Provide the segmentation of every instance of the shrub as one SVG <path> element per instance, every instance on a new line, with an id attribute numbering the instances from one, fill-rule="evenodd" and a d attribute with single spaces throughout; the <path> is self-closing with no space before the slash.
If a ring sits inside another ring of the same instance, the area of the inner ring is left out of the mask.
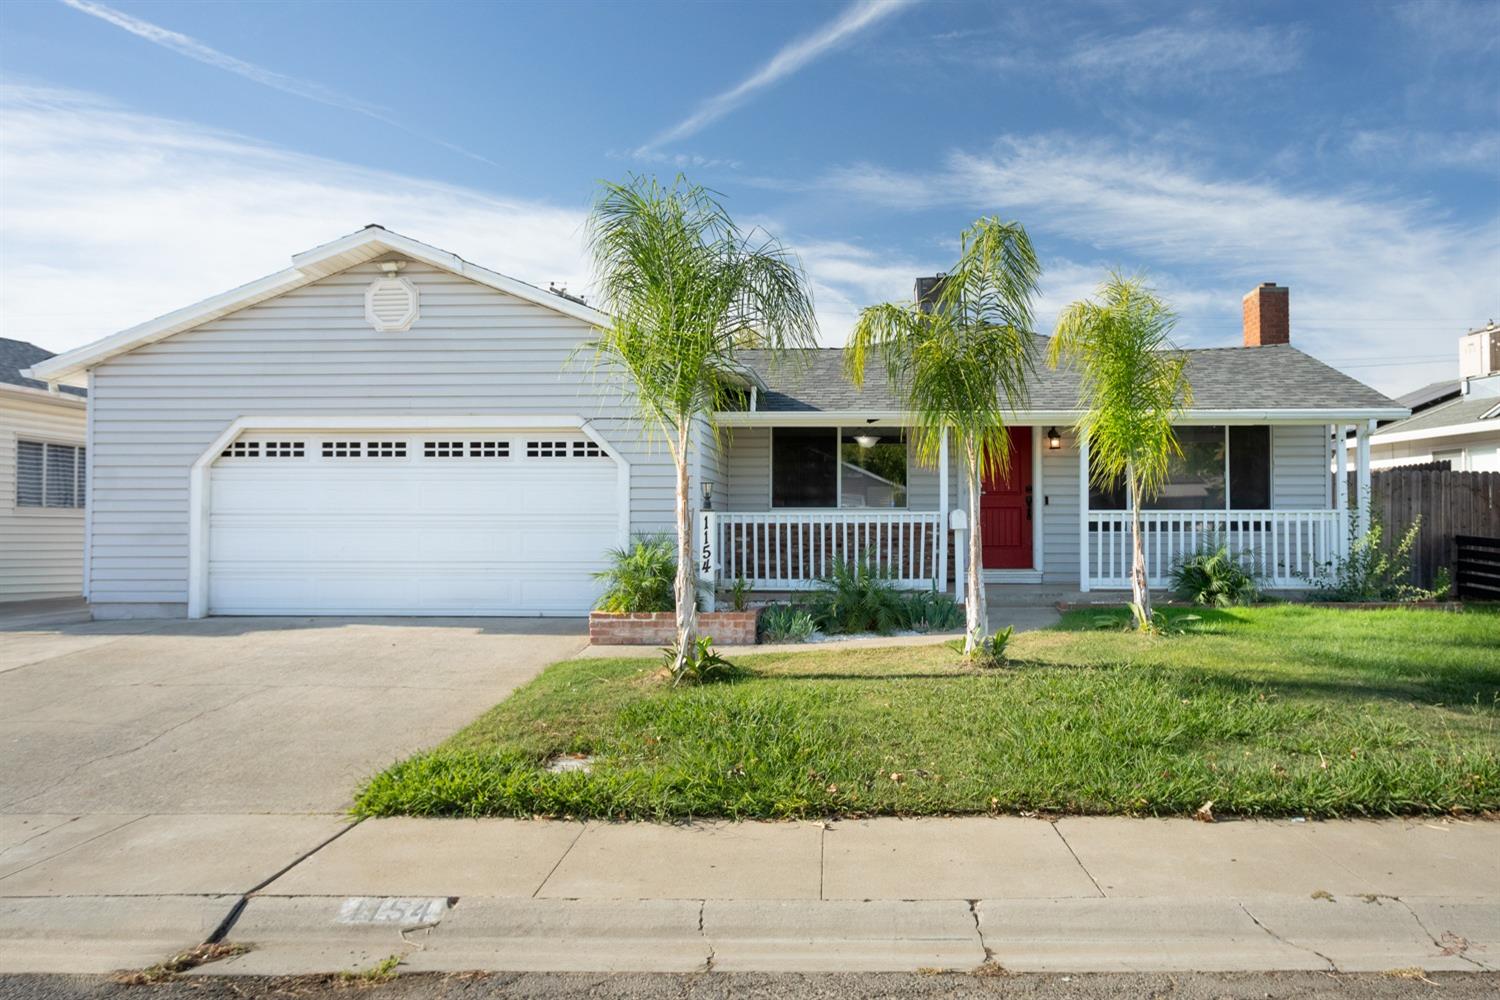
<path id="1" fill-rule="evenodd" d="M 892 587 L 887 578 L 866 561 L 854 566 L 841 563 L 835 564 L 832 574 L 823 581 L 821 588 L 810 595 L 807 608 L 817 628 L 828 634 L 853 633 L 871 631 L 886 635 L 904 626 L 907 620 L 907 608 L 901 594 Z"/>
<path id="2" fill-rule="evenodd" d="M 1372 510 L 1369 528 L 1363 536 L 1359 536 L 1356 520 L 1350 517 L 1348 555 L 1334 559 L 1323 576 L 1310 580 L 1312 597 L 1317 600 L 1341 602 L 1413 602 L 1434 599 L 1436 593 L 1410 584 L 1411 568 L 1411 551 L 1420 532 L 1421 520 L 1419 515 L 1393 549 L 1384 544 L 1385 525 Z"/>
<path id="3" fill-rule="evenodd" d="M 816 626 L 812 616 L 804 609 L 792 605 L 774 604 L 766 607 L 762 610 L 759 621 L 760 638 L 768 642 L 805 642 L 815 630 Z"/>
<path id="4" fill-rule="evenodd" d="M 731 606 L 734 611 L 741 612 L 746 610 L 750 588 L 748 581 L 742 576 L 737 578 L 728 591 Z"/>
<path id="5" fill-rule="evenodd" d="M 628 548 L 611 549 L 608 554 L 611 564 L 609 568 L 594 574 L 595 578 L 606 582 L 606 589 L 596 605 L 598 610 L 609 612 L 662 612 L 675 610 L 674 585 L 676 566 L 675 541 L 665 536 L 641 536 Z"/>
<path id="6" fill-rule="evenodd" d="M 1208 546 L 1188 556 L 1175 567 L 1172 574 L 1172 590 L 1177 597 L 1200 606 L 1221 608 L 1254 603 L 1260 595 L 1254 575 L 1230 553 L 1226 544 Z"/>
<path id="7" fill-rule="evenodd" d="M 1014 626 L 1012 625 L 987 637 L 980 637 L 973 650 L 965 654 L 967 661 L 977 666 L 988 668 L 1003 666 L 1008 662 L 1007 647 L 1014 634 Z M 964 653 L 965 639 L 953 640 L 949 645 L 960 653 Z"/>
<path id="8" fill-rule="evenodd" d="M 903 627 L 917 631 L 946 631 L 957 627 L 963 622 L 963 612 L 950 595 L 933 590 L 907 594 L 903 600 Z"/>
<path id="9" fill-rule="evenodd" d="M 685 684 L 701 684 L 729 680 L 739 675 L 739 669 L 713 649 L 711 636 L 702 635 L 697 637 L 678 670 L 677 665 L 679 647 L 675 645 L 661 649 L 672 672 L 672 681 L 674 686 Z"/>

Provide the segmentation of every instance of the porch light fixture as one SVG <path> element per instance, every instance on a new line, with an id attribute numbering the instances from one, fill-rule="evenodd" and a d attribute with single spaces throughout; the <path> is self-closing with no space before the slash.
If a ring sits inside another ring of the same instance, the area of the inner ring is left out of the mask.
<path id="1" fill-rule="evenodd" d="M 1045 432 L 1048 450 L 1060 450 L 1062 446 L 1062 442 L 1060 434 L 1056 427 L 1054 426 L 1048 428 Z"/>
<path id="2" fill-rule="evenodd" d="M 874 435 L 862 434 L 864 435 L 856 435 L 854 439 L 857 444 L 861 449 L 868 450 L 876 446 L 879 442 L 880 438 Z"/>
<path id="3" fill-rule="evenodd" d="M 709 480 L 703 480 L 700 485 L 702 500 L 702 510 L 708 511 L 713 509 L 712 504 L 713 482 Z"/>

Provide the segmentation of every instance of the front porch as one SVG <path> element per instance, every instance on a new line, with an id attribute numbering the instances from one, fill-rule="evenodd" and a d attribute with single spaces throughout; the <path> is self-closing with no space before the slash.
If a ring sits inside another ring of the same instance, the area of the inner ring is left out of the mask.
<path id="1" fill-rule="evenodd" d="M 715 592 L 741 585 L 758 592 L 798 592 L 816 587 L 839 566 L 869 565 L 900 589 L 937 589 L 963 600 L 969 527 L 976 515 L 984 530 L 984 582 L 1013 592 L 1024 587 L 1065 596 L 1129 589 L 1131 515 L 1090 483 L 1087 444 L 1048 419 L 1012 428 L 1012 461 L 1006 475 L 991 477 L 977 499 L 967 495 L 945 439 L 934 463 L 920 463 L 899 421 L 870 417 L 853 427 L 788 423 L 734 428 L 698 514 L 700 574 Z M 1345 551 L 1351 516 L 1363 522 L 1364 508 L 1349 503 L 1342 470 L 1329 476 L 1330 463 L 1338 463 L 1344 425 L 1293 423 L 1225 423 L 1183 427 L 1188 453 L 1164 497 L 1170 508 L 1142 511 L 1142 534 L 1150 585 L 1165 588 L 1178 562 L 1209 544 L 1224 545 L 1270 590 L 1305 589 Z M 870 439 L 887 448 L 899 441 L 901 462 L 886 455 L 877 475 L 856 465 Z M 1368 426 L 1359 426 L 1358 484 L 1368 483 Z"/>

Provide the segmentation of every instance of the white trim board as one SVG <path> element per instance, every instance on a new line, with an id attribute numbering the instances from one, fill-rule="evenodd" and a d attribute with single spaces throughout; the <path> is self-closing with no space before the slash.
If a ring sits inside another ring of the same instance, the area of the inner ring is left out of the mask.
<path id="1" fill-rule="evenodd" d="M 213 463 L 231 442 L 247 431 L 417 431 L 426 430 L 477 431 L 543 429 L 578 430 L 597 444 L 617 465 L 618 543 L 623 547 L 629 543 L 631 508 L 631 467 L 629 461 L 586 420 L 578 415 L 536 416 L 469 415 L 465 416 L 242 416 L 231 422 L 195 461 L 190 471 L 189 494 L 188 618 L 204 618 L 208 610 L 209 473 Z"/>

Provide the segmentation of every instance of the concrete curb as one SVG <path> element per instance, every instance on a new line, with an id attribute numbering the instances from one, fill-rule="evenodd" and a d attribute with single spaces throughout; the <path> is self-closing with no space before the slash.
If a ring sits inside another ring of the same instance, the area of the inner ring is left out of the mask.
<path id="1" fill-rule="evenodd" d="M 971 907 L 966 901 L 788 901 L 708 900 L 703 907 L 703 932 L 713 949 L 714 971 L 909 971 L 922 968 L 971 969 L 983 962 L 986 956 Z"/>
<path id="2" fill-rule="evenodd" d="M 1275 937 L 1262 929 L 1234 899 L 1195 900 L 1124 898 L 1074 898 L 1070 899 L 981 901 L 976 906 L 983 940 L 996 961 L 1012 971 L 1040 972 L 1179 971 L 1328 970 L 1330 963 L 1310 951 Z"/>
<path id="3" fill-rule="evenodd" d="M 0 973 L 52 972 L 91 974 L 147 967 L 206 941 L 241 901 L 238 895 L 208 896 L 89 896 L 0 898 Z"/>
<path id="4" fill-rule="evenodd" d="M 702 903 L 690 900 L 463 899 L 422 950 L 412 955 L 407 965 L 414 971 L 457 971 L 477 969 L 512 971 L 621 972 L 699 972 L 707 970 L 712 953 L 701 931 Z"/>

